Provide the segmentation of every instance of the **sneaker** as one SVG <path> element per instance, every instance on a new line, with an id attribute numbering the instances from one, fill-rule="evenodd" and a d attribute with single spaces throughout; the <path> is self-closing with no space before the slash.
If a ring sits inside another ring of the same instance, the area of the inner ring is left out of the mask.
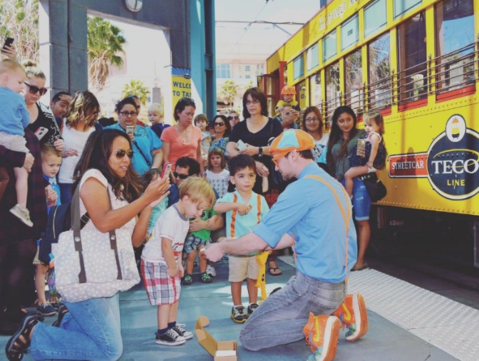
<path id="1" fill-rule="evenodd" d="M 310 317 L 310 321 L 313 320 L 314 324 L 311 325 L 312 329 L 309 333 L 306 333 L 307 337 L 307 341 L 314 353 L 308 359 L 308 361 L 331 361 L 334 359 L 338 342 L 339 334 L 341 325 L 337 317 L 321 315 L 322 316 L 316 316 Z"/>
<path id="2" fill-rule="evenodd" d="M 192 276 L 190 275 L 185 275 L 182 281 L 183 286 L 184 285 L 191 285 L 193 282 Z"/>
<path id="3" fill-rule="evenodd" d="M 260 306 L 256 303 L 253 303 L 248 306 L 248 315 L 250 315 Z"/>
<path id="4" fill-rule="evenodd" d="M 215 267 L 209 264 L 207 266 L 206 273 L 212 277 L 216 277 L 217 273 L 216 272 Z"/>
<path id="5" fill-rule="evenodd" d="M 37 309 L 36 313 L 39 315 L 47 317 L 55 315 L 57 311 L 55 309 L 49 302 L 41 304 L 37 307 Z"/>
<path id="6" fill-rule="evenodd" d="M 64 306 L 64 304 L 60 301 L 56 302 L 50 302 L 50 303 L 54 309 L 58 311 L 61 306 Z"/>
<path id="7" fill-rule="evenodd" d="M 186 340 L 183 336 L 181 336 L 173 329 L 168 329 L 166 333 L 164 335 L 160 335 L 156 332 L 156 341 L 154 341 L 158 344 L 170 346 L 174 346 L 183 344 L 187 341 Z"/>
<path id="8" fill-rule="evenodd" d="M 193 338 L 193 336 L 192 332 L 186 330 L 184 326 L 184 324 L 176 324 L 174 328 L 173 326 L 173 329 L 176 333 L 185 338 L 185 340 L 188 340 Z"/>
<path id="9" fill-rule="evenodd" d="M 248 316 L 244 313 L 245 309 L 244 306 L 234 306 L 232 309 L 231 316 L 230 316 L 234 323 L 245 323 L 247 319 Z"/>
<path id="10" fill-rule="evenodd" d="M 333 314 L 335 316 L 339 318 L 342 328 L 347 327 L 348 331 L 346 334 L 346 340 L 351 342 L 357 340 L 366 334 L 368 330 L 368 320 L 366 307 L 362 295 L 358 294 L 348 294 L 343 303 Z"/>
<path id="11" fill-rule="evenodd" d="M 213 281 L 210 275 L 206 273 L 203 273 L 201 277 L 201 282 L 206 283 L 211 283 Z"/>
<path id="12" fill-rule="evenodd" d="M 25 224 L 30 227 L 34 226 L 30 219 L 30 213 L 28 209 L 23 207 L 18 204 L 17 204 L 12 208 L 9 211 Z"/>

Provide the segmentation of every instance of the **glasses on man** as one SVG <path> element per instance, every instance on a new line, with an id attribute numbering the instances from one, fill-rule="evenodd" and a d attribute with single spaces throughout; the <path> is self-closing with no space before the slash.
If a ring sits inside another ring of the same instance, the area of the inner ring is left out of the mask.
<path id="1" fill-rule="evenodd" d="M 237 120 L 240 118 L 237 116 L 230 116 L 229 119 L 232 120 Z"/>
<path id="2" fill-rule="evenodd" d="M 45 88 L 40 88 L 36 86 L 28 84 L 29 83 L 24 82 L 24 84 L 28 86 L 30 95 L 31 94 L 34 95 L 37 93 L 39 93 L 42 97 L 47 91 L 47 89 Z"/>
<path id="3" fill-rule="evenodd" d="M 120 111 L 120 114 L 126 117 L 132 117 L 138 115 L 138 112 L 133 112 L 135 111 L 130 112 L 126 111 L 122 111 L 121 113 Z"/>
<path id="4" fill-rule="evenodd" d="M 214 125 L 217 126 L 223 126 L 226 124 L 222 122 L 215 122 Z"/>
<path id="5" fill-rule="evenodd" d="M 117 159 L 122 159 L 126 156 L 131 159 L 133 156 L 133 150 L 129 150 L 119 149 L 115 154 L 115 155 Z"/>
<path id="6" fill-rule="evenodd" d="M 315 117 L 311 117 L 313 118 L 306 118 L 305 121 L 311 123 L 319 121 L 319 118 Z"/>
<path id="7" fill-rule="evenodd" d="M 260 103 L 260 101 L 256 99 L 252 99 L 254 100 L 248 101 L 250 100 L 246 101 L 246 105 L 249 105 L 256 104 Z"/>
<path id="8" fill-rule="evenodd" d="M 178 174 L 177 172 L 173 172 L 174 177 L 177 178 L 181 179 L 182 180 L 186 179 L 189 176 L 185 174 Z"/>

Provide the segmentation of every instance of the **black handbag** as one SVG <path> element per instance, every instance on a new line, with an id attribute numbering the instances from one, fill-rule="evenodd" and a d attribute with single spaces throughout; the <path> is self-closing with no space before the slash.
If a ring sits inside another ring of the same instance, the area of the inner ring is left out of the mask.
<path id="1" fill-rule="evenodd" d="M 358 177 L 358 179 L 364 181 L 367 191 L 370 197 L 372 202 L 376 202 L 384 198 L 387 194 L 387 190 L 385 186 L 378 178 L 376 172 L 372 173 L 369 173 L 365 175 Z"/>

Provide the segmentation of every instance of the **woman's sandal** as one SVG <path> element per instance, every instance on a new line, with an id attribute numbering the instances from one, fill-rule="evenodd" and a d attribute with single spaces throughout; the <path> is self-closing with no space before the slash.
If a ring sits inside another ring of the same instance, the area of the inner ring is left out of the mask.
<path id="1" fill-rule="evenodd" d="M 269 261 L 268 264 L 268 271 L 271 276 L 278 276 L 282 274 L 282 272 L 280 268 L 277 265 L 276 261 Z M 271 266 L 272 263 L 276 263 L 276 267 Z"/>
<path id="2" fill-rule="evenodd" d="M 57 320 L 52 323 L 52 326 L 55 327 L 60 327 L 63 319 L 64 317 L 69 311 L 65 305 L 63 304 L 62 303 L 58 309 L 58 316 Z"/>
<path id="3" fill-rule="evenodd" d="M 43 321 L 43 318 L 34 315 L 30 316 L 26 316 L 23 321 L 20 328 L 9 340 L 6 345 L 5 350 L 6 355 L 9 361 L 18 361 L 22 360 L 23 356 L 27 351 L 30 345 L 31 341 L 31 337 L 33 329 L 39 321 Z"/>

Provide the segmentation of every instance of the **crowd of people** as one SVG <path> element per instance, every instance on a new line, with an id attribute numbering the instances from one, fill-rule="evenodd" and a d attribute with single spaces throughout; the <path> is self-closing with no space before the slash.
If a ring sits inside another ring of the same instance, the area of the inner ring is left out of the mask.
<path id="1" fill-rule="evenodd" d="M 369 216 L 371 201 L 360 176 L 382 168 L 385 154 L 382 117 L 378 112 L 365 116 L 365 130 L 359 129 L 354 111 L 346 106 L 337 107 L 330 122 L 324 120 L 319 108 L 312 106 L 301 111 L 295 99 L 295 87 L 285 86 L 274 116 L 268 115 L 267 98 L 259 88 L 248 89 L 243 96 L 242 118 L 235 112 L 209 120 L 202 114 L 195 116 L 196 106 L 193 99 L 182 97 L 175 106 L 173 116 L 165 125 L 162 105 L 154 104 L 148 108 L 148 123 L 138 120 L 141 104 L 136 96 L 129 96 L 116 103 L 117 122 L 100 122 L 101 107 L 94 94 L 86 90 L 75 94 L 59 91 L 48 106 L 39 101 L 46 92 L 44 74 L 33 61 L 22 65 L 11 59 L 0 60 L 0 166 L 6 169 L 10 179 L 0 201 L 0 332 L 12 336 L 5 349 L 9 360 L 20 360 L 28 348 L 34 359 L 83 359 L 118 360 L 123 351 L 118 295 L 77 302 L 45 296 L 45 281 L 50 266 L 38 260 L 38 241 L 46 228 L 48 214 L 52 207 L 71 202 L 77 188 L 80 196 L 80 214 L 89 214 L 84 229 L 99 233 L 122 229 L 132 235 L 132 246 L 137 247 L 142 279 L 151 305 L 158 306 L 156 342 L 162 345 L 178 345 L 193 337 L 185 325 L 177 322 L 181 286 L 194 284 L 195 259 L 199 264 L 199 282 L 211 283 L 216 275 L 214 263 L 227 256 L 233 305 L 229 317 L 236 323 L 245 323 L 241 333 L 242 344 L 246 349 L 257 350 L 300 340 L 310 312 L 326 315 L 324 329 L 332 335 L 340 321 L 328 318 L 345 302 L 357 320 L 354 325 L 348 324 L 355 340 L 367 332 L 367 322 L 359 312 L 365 308 L 360 297 L 347 298 L 345 281 L 348 272 L 368 268 L 365 256 L 370 238 Z M 297 259 L 297 274 L 286 286 L 259 305 L 256 284 L 259 272 L 256 255 L 268 250 L 267 270 L 272 277 L 282 274 L 276 258 L 277 250 L 294 246 Z M 247 286 L 249 303 L 243 307 L 241 291 L 244 280 Z M 41 316 L 58 316 L 53 327 L 41 322 Z M 28 315 L 26 308 L 33 304 L 36 296 L 38 300 L 36 315 Z M 322 352 L 332 352 L 334 339 L 330 337 Z M 166 165 L 171 163 L 171 173 L 161 174 Z"/>

